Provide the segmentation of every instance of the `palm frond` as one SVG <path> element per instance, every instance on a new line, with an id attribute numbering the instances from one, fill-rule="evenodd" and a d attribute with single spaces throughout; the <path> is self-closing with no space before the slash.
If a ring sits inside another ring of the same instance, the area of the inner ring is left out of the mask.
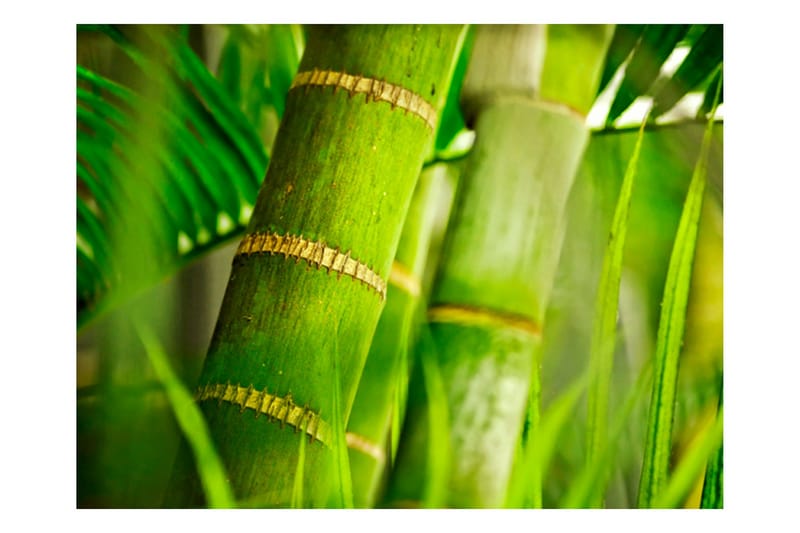
<path id="1" fill-rule="evenodd" d="M 273 63 L 265 68 L 250 69 L 247 84 L 258 90 L 241 92 L 238 100 L 229 93 L 234 81 L 229 60 L 221 63 L 225 69 L 227 86 L 214 76 L 190 46 L 185 32 L 173 27 L 119 27 L 102 25 L 78 27 L 80 32 L 100 32 L 113 42 L 114 61 L 107 74 L 77 65 L 77 293 L 78 327 L 173 273 L 203 253 L 242 233 L 269 161 L 258 102 L 268 101 L 271 107 L 281 107 L 290 79 L 297 67 L 303 38 L 287 28 L 270 28 L 273 42 L 268 51 Z M 227 42 L 230 49 L 241 36 L 232 31 Z M 250 56 L 239 60 L 247 65 L 257 62 Z M 238 46 L 244 55 L 249 48 Z"/>

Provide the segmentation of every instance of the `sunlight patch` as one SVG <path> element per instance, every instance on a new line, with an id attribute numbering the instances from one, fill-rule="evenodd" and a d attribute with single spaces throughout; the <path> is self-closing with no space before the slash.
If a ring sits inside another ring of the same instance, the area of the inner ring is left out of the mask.
<path id="1" fill-rule="evenodd" d="M 77 247 L 83 251 L 89 259 L 95 260 L 95 259 L 92 247 L 85 241 L 80 234 L 77 234 Z"/>
<path id="2" fill-rule="evenodd" d="M 217 234 L 222 235 L 227 233 L 234 228 L 235 224 L 233 220 L 224 212 L 219 212 L 217 219 Z"/>
<path id="3" fill-rule="evenodd" d="M 197 243 L 200 244 L 204 244 L 208 242 L 210 240 L 211 236 L 209 232 L 206 228 L 202 227 L 201 227 L 198 232 L 197 239 Z"/>
<path id="4" fill-rule="evenodd" d="M 188 236 L 182 231 L 178 233 L 178 250 L 179 254 L 185 254 L 191 250 L 193 246 L 192 242 Z"/>
<path id="5" fill-rule="evenodd" d="M 239 216 L 239 223 L 246 226 L 249 221 L 253 211 L 253 206 L 246 203 L 242 203 L 242 205 Z"/>

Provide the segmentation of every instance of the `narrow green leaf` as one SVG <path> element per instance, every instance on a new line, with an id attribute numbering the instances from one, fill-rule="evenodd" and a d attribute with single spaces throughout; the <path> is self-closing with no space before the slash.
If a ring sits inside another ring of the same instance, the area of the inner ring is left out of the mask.
<path id="1" fill-rule="evenodd" d="M 146 172 L 139 174 L 139 186 L 149 186 L 148 196 L 159 200 L 162 205 L 162 211 L 171 218 L 176 228 L 195 238 L 198 230 L 195 223 L 193 205 L 187 197 L 187 187 L 181 187 L 191 180 L 176 165 L 173 160 L 174 155 L 169 153 L 165 143 L 152 143 L 126 128 L 115 128 L 114 123 L 79 106 L 77 110 L 78 120 L 91 127 L 95 132 L 95 139 L 102 138 L 110 146 L 119 133 L 124 137 L 131 154 L 138 158 L 144 157 L 153 158 L 158 166 L 167 170 L 168 174 L 153 175 Z"/>
<path id="2" fill-rule="evenodd" d="M 81 198 L 77 198 L 77 223 L 76 225 L 77 233 L 90 247 L 92 251 L 95 263 L 100 271 L 106 273 L 111 273 L 115 271 L 113 261 L 111 258 L 111 245 L 104 230 L 101 222 Z"/>
<path id="3" fill-rule="evenodd" d="M 505 507 L 514 508 L 542 508 L 542 480 L 546 478 L 554 454 L 563 430 L 571 419 L 577 404 L 587 385 L 586 376 L 581 376 L 559 394 L 541 415 L 535 431 L 524 444 L 520 463 L 512 478 Z"/>
<path id="4" fill-rule="evenodd" d="M 605 251 L 595 305 L 595 314 L 590 349 L 589 370 L 589 387 L 587 409 L 587 449 L 586 458 L 587 464 L 597 459 L 605 444 L 607 436 L 609 392 L 616 344 L 617 320 L 619 305 L 619 293 L 629 209 L 647 118 L 644 117 L 622 183 L 612 222 L 608 243 Z M 598 500 L 592 504 L 598 507 L 602 502 Z"/>
<path id="5" fill-rule="evenodd" d="M 232 138 L 238 150 L 244 157 L 250 171 L 248 175 L 258 176 L 260 180 L 255 183 L 257 187 L 266 168 L 267 162 L 266 155 L 260 141 L 242 112 L 225 96 L 220 87 L 199 59 L 185 43 L 179 43 L 176 47 L 178 72 L 187 78 L 210 109 L 215 110 L 215 117 Z"/>
<path id="6" fill-rule="evenodd" d="M 657 77 L 663 64 L 689 29 L 689 25 L 647 25 L 642 34 L 641 39 L 625 69 L 625 74 L 620 87 L 612 103 L 606 123 L 610 126 L 634 101 L 638 97 L 646 94 Z"/>
<path id="7" fill-rule="evenodd" d="M 215 194 L 219 194 L 229 215 L 237 214 L 241 208 L 241 198 L 246 199 L 250 204 L 254 203 L 257 193 L 257 187 L 253 183 L 255 179 L 247 165 L 226 131 L 214 118 L 212 114 L 199 102 L 193 99 L 184 99 L 186 106 L 190 109 L 191 125 L 196 129 L 202 148 L 211 154 L 218 154 L 216 162 L 207 162 L 206 165 L 212 168 L 216 167 L 226 176 L 226 180 L 220 180 L 219 176 L 203 176 L 203 182 L 209 187 L 215 187 Z"/>
<path id="8" fill-rule="evenodd" d="M 620 442 L 625 430 L 629 424 L 635 408 L 643 400 L 652 377 L 652 368 L 651 364 L 646 364 L 641 370 L 634 385 L 627 394 L 621 406 L 613 419 L 613 423 L 604 447 L 594 461 L 584 464 L 583 468 L 575 478 L 568 491 L 562 500 L 560 507 L 570 509 L 591 507 L 596 501 L 601 501 L 606 491 L 606 484 L 612 470 L 615 466 L 616 458 L 620 448 Z"/>
<path id="9" fill-rule="evenodd" d="M 461 89 L 467 69 L 474 39 L 475 31 L 471 26 L 467 32 L 464 43 L 458 57 L 450 84 L 447 96 L 436 136 L 435 147 L 436 153 L 445 150 L 451 143 L 459 132 L 463 131 L 466 126 L 459 102 Z"/>
<path id="10" fill-rule="evenodd" d="M 668 111 L 687 93 L 694 89 L 713 74 L 722 63 L 723 59 L 723 31 L 721 23 L 708 26 L 692 47 L 686 57 L 672 77 L 671 76 L 654 96 L 652 115 L 656 118 Z M 714 83 L 712 90 L 716 87 Z"/>
<path id="11" fill-rule="evenodd" d="M 168 359 L 156 337 L 144 323 L 136 322 L 135 327 L 158 379 L 162 386 L 182 432 L 190 444 L 209 506 L 213 508 L 235 508 L 235 500 L 228 482 L 224 467 L 216 452 L 204 419 L 191 394 L 180 381 L 171 368 Z"/>
<path id="12" fill-rule="evenodd" d="M 716 88 L 723 76 L 721 67 L 716 73 L 707 87 L 704 96 L 703 102 L 701 106 L 698 110 L 697 119 L 705 119 L 712 109 L 714 101 Z M 718 105 L 723 103 L 724 87 L 721 87 L 719 91 Z"/>
<path id="13" fill-rule="evenodd" d="M 267 52 L 265 59 L 269 80 L 269 92 L 272 98 L 272 103 L 279 118 L 284 114 L 286 96 L 292 81 L 297 72 L 302 54 L 303 42 L 302 35 L 298 38 L 299 31 L 296 25 L 271 25 L 267 31 L 264 46 Z"/>
<path id="14" fill-rule="evenodd" d="M 700 440 L 686 455 L 678 466 L 663 490 L 655 499 L 652 506 L 656 508 L 674 508 L 682 505 L 712 454 L 721 447 L 723 435 L 723 410 L 721 407 L 712 426 L 703 434 Z"/>
<path id="15" fill-rule="evenodd" d="M 677 378 L 686 317 L 686 313 L 697 234 L 706 182 L 707 162 L 713 127 L 713 110 L 703 140 L 698 161 L 695 167 L 679 224 L 669 264 L 657 337 L 654 380 L 652 392 L 644 459 L 640 482 L 638 502 L 639 507 L 650 507 L 655 504 L 667 481 L 671 449 L 672 427 L 675 404 Z"/>
<path id="16" fill-rule="evenodd" d="M 721 442 L 711 458 L 707 465 L 701 499 L 700 507 L 704 509 L 721 509 L 723 506 L 723 443 Z M 720 390 L 718 417 L 721 418 L 721 412 L 723 405 L 723 401 L 722 391 Z"/>
<path id="17" fill-rule="evenodd" d="M 334 348 L 331 355 L 333 371 L 332 376 L 333 381 L 331 388 L 333 396 L 332 407 L 333 411 L 331 421 L 334 433 L 334 450 L 336 498 L 335 507 L 350 509 L 354 508 L 352 483 L 349 462 L 349 456 L 345 433 L 346 425 L 341 390 L 341 374 L 338 347 L 338 343 L 335 337 L 334 342 Z"/>
<path id="18" fill-rule="evenodd" d="M 646 25 L 638 24 L 624 24 L 622 25 L 617 25 L 607 54 L 603 71 L 597 93 L 598 95 L 604 90 L 619 68 L 626 60 L 638 42 Z"/>
<path id="19" fill-rule="evenodd" d="M 295 473 L 294 482 L 291 499 L 290 506 L 295 509 L 304 507 L 303 491 L 304 483 L 304 469 L 305 461 L 306 439 L 307 439 L 306 430 L 308 422 L 305 425 L 299 433 L 299 448 L 297 466 Z"/>
<path id="20" fill-rule="evenodd" d="M 241 75 L 241 48 L 238 43 L 229 37 L 222 49 L 217 70 L 217 78 L 227 92 L 229 97 L 234 101 L 240 101 L 241 97 L 240 81 Z"/>
<path id="21" fill-rule="evenodd" d="M 79 182 L 85 185 L 103 216 L 108 219 L 110 225 L 118 221 L 112 200 L 107 189 L 102 182 L 94 177 L 88 167 L 85 159 L 78 156 L 76 172 Z"/>
<path id="22" fill-rule="evenodd" d="M 107 282 L 103 274 L 92 259 L 79 247 L 77 249 L 77 286 L 78 300 L 89 300 L 97 290 Z"/>

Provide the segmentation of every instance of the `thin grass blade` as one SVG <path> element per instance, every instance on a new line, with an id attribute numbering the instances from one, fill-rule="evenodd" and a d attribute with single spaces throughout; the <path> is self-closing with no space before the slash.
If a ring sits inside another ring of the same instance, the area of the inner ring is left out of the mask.
<path id="1" fill-rule="evenodd" d="M 237 505 L 227 480 L 225 469 L 216 452 L 204 419 L 191 394 L 183 385 L 170 366 L 168 359 L 156 337 L 144 323 L 136 322 L 135 327 L 151 364 L 172 408 L 181 431 L 187 439 L 193 453 L 208 505 L 213 508 L 231 508 Z"/>
<path id="2" fill-rule="evenodd" d="M 308 422 L 307 421 L 303 429 L 303 430 L 299 432 L 299 447 L 298 458 L 291 498 L 290 508 L 303 508 L 304 467 L 305 465 L 306 431 Z"/>
<path id="3" fill-rule="evenodd" d="M 624 176 L 611 227 L 608 244 L 604 256 L 595 306 L 595 315 L 593 333 L 590 348 L 587 435 L 587 447 L 586 460 L 588 464 L 597 459 L 601 450 L 605 447 L 607 435 L 609 393 L 616 342 L 620 284 L 629 209 L 647 118 L 644 117 L 636 142 Z M 599 506 L 601 501 L 593 502 L 593 506 Z"/>
<path id="4" fill-rule="evenodd" d="M 506 506 L 510 508 L 542 508 L 542 480 L 546 477 L 561 435 L 587 386 L 586 376 L 581 376 L 560 394 L 541 415 L 537 425 L 535 434 L 525 444 L 521 463 L 512 478 Z"/>
<path id="5" fill-rule="evenodd" d="M 341 374 L 338 349 L 338 342 L 334 339 L 334 349 L 332 353 L 333 381 L 331 389 L 333 396 L 333 411 L 331 418 L 334 434 L 333 444 L 334 448 L 335 476 L 334 501 L 337 508 L 354 508 L 352 483 L 349 462 L 349 455 L 346 440 L 346 424 L 344 415 L 341 388 Z"/>
<path id="6" fill-rule="evenodd" d="M 678 371 L 686 317 L 686 313 L 697 234 L 706 183 L 707 161 L 712 134 L 715 105 L 709 119 L 698 161 L 693 174 L 679 224 L 668 269 L 657 336 L 654 378 L 644 457 L 639 489 L 638 506 L 647 508 L 654 505 L 665 487 L 668 476 Z M 722 84 L 717 85 L 718 94 Z"/>
<path id="7" fill-rule="evenodd" d="M 705 92 L 703 102 L 698 110 L 697 118 L 702 119 L 706 118 L 713 106 L 716 88 L 723 76 L 722 69 L 719 69 L 710 82 Z M 720 88 L 718 99 L 718 105 L 723 104 L 724 91 Z"/>
<path id="8" fill-rule="evenodd" d="M 695 447 L 690 450 L 678 466 L 663 490 L 652 504 L 654 508 L 675 508 L 682 504 L 701 473 L 703 468 L 716 450 L 721 448 L 723 433 L 723 409 L 721 408 L 713 424 L 705 433 Z"/>
<path id="9" fill-rule="evenodd" d="M 723 443 L 721 442 L 707 465 L 701 498 L 700 507 L 704 509 L 721 509 L 723 506 Z M 720 400 L 719 409 L 721 413 L 723 405 L 722 400 L 722 392 L 720 389 Z"/>
<path id="10" fill-rule="evenodd" d="M 571 486 L 561 503 L 560 507 L 570 509 L 585 508 L 602 499 L 611 470 L 614 465 L 622 436 L 630 421 L 636 407 L 644 398 L 652 378 L 652 365 L 645 365 L 641 370 L 633 388 L 629 391 L 616 415 L 607 440 L 598 457 L 590 463 L 586 463 Z"/>

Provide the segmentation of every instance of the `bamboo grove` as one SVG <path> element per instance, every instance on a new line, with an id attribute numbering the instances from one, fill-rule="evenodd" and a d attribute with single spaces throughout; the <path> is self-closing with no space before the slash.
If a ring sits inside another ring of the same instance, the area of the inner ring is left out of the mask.
<path id="1" fill-rule="evenodd" d="M 153 507 L 364 508 L 719 507 L 723 506 L 721 289 L 722 205 L 722 27 L 718 25 L 538 25 L 126 26 L 90 25 L 78 29 L 78 507 Z M 650 111 L 625 126 L 625 112 L 644 100 Z M 687 114 L 687 93 L 698 103 Z"/>

